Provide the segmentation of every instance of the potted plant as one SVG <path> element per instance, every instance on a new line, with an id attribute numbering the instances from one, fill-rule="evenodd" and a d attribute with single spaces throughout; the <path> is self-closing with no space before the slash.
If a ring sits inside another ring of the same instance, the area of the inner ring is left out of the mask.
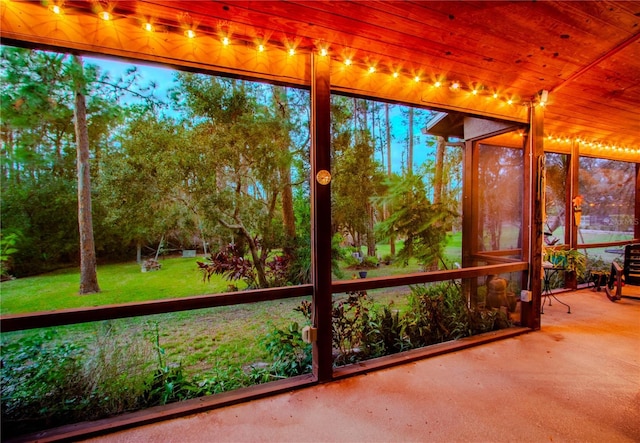
<path id="1" fill-rule="evenodd" d="M 577 289 L 577 282 L 584 280 L 586 272 L 586 255 L 574 249 L 565 251 L 567 260 L 565 278 L 565 286 L 574 290 Z"/>

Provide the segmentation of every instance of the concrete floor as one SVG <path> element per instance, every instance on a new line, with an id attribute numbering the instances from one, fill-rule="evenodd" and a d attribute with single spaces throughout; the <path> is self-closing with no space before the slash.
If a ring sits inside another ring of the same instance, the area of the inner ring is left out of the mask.
<path id="1" fill-rule="evenodd" d="M 104 436 L 90 441 L 112 443 L 155 442 L 455 442 L 640 442 L 640 300 L 625 299 L 612 304 L 602 292 L 584 290 L 557 296 L 571 306 L 571 315 L 560 303 L 545 307 L 540 331 L 397 367 L 251 402 Z M 639 287 L 625 292 L 640 295 Z"/>

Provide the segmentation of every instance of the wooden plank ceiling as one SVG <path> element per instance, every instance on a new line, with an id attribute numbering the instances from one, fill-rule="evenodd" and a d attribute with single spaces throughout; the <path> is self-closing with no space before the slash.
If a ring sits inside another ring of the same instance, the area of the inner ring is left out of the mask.
<path id="1" fill-rule="evenodd" d="M 128 1 L 98 2 L 66 1 L 63 6 L 93 13 L 104 8 L 118 15 L 153 21 L 157 25 L 179 28 L 187 26 L 219 36 L 228 35 L 247 44 L 261 43 L 283 47 L 295 46 L 297 51 L 317 51 L 324 47 L 338 64 L 349 58 L 362 67 L 375 66 L 378 72 L 400 71 L 405 76 L 419 75 L 424 83 L 440 81 L 445 88 L 457 82 L 463 92 L 477 89 L 487 96 L 497 90 L 501 98 L 511 97 L 519 103 L 536 100 L 543 89 L 549 92 L 545 113 L 545 133 L 550 136 L 548 144 L 558 143 L 559 149 L 573 139 L 584 147 L 595 141 L 608 147 L 627 148 L 625 157 L 640 162 L 640 1 L 313 1 Z M 601 150 L 592 144 L 591 151 L 596 154 Z"/>

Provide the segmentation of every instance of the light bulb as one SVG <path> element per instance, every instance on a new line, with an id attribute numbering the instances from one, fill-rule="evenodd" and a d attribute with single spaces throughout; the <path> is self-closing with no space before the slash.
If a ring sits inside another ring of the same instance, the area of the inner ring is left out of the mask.
<path id="1" fill-rule="evenodd" d="M 147 22 L 143 24 L 143 29 L 148 32 L 153 32 L 154 30 L 154 28 L 152 24 L 148 22 Z"/>
<path id="2" fill-rule="evenodd" d="M 352 64 L 352 60 L 349 58 L 347 58 L 344 62 L 345 65 L 350 66 Z"/>
<path id="3" fill-rule="evenodd" d="M 224 46 L 228 46 L 230 43 L 229 38 L 226 36 L 225 35 L 222 39 L 222 43 Z"/>
<path id="4" fill-rule="evenodd" d="M 105 21 L 108 21 L 112 19 L 111 14 L 107 11 L 103 11 L 98 14 L 101 19 Z"/>
<path id="5" fill-rule="evenodd" d="M 295 54 L 295 50 L 294 48 L 290 48 L 288 52 L 289 56 L 294 56 Z"/>
<path id="6" fill-rule="evenodd" d="M 49 10 L 55 14 L 60 15 L 62 11 L 59 5 L 54 4 L 49 7 Z"/>
<path id="7" fill-rule="evenodd" d="M 327 56 L 328 52 L 326 48 L 321 48 L 320 53 L 321 56 Z"/>
<path id="8" fill-rule="evenodd" d="M 196 34 L 195 33 L 192 29 L 189 29 L 185 31 L 184 34 L 187 38 L 191 39 L 195 38 Z"/>
<path id="9" fill-rule="evenodd" d="M 371 74 L 375 72 L 376 70 L 374 66 L 370 66 L 368 70 L 369 73 Z"/>

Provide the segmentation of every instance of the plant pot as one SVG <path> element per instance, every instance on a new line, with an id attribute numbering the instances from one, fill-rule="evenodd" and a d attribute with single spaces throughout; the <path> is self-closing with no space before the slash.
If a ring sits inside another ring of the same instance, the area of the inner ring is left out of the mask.
<path id="1" fill-rule="evenodd" d="M 564 276 L 564 280 L 565 284 L 564 287 L 569 289 L 576 290 L 577 288 L 577 276 L 575 271 L 565 271 Z"/>
<path id="2" fill-rule="evenodd" d="M 360 278 L 364 279 L 365 278 L 367 277 L 367 271 L 359 271 L 358 273 Z"/>

